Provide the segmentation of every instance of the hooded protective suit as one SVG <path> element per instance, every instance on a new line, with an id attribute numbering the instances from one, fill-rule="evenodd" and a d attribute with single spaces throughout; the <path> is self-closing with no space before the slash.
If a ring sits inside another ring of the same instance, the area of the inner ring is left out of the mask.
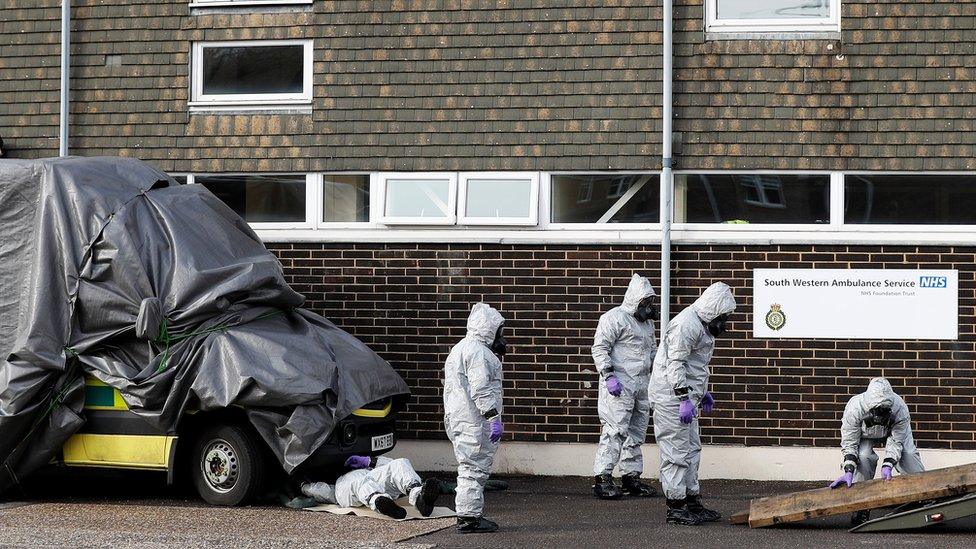
<path id="1" fill-rule="evenodd" d="M 902 398 L 894 392 L 889 382 L 884 377 L 878 377 L 871 380 L 866 391 L 851 398 L 845 408 L 841 430 L 841 447 L 844 458 L 843 466 L 853 465 L 856 469 L 854 480 L 858 482 L 874 478 L 878 461 L 878 457 L 874 450 L 875 445 L 886 439 L 884 461 L 902 473 L 915 473 L 925 471 L 918 450 L 915 445 L 910 424 L 910 415 L 907 406 Z M 875 425 L 870 410 L 879 406 L 888 406 L 891 411 L 889 420 L 885 423 Z"/>
<path id="2" fill-rule="evenodd" d="M 489 348 L 499 327 L 504 323 L 504 318 L 497 310 L 484 303 L 476 303 L 467 319 L 467 334 L 450 352 L 445 365 L 444 390 L 445 424 L 446 432 L 453 445 L 458 465 L 456 496 L 456 512 L 459 517 L 481 517 L 484 508 L 483 490 L 498 445 L 489 440 L 490 433 L 489 418 L 502 413 L 502 376 L 501 361 Z"/>
<path id="3" fill-rule="evenodd" d="M 594 475 L 611 474 L 618 461 L 621 475 L 643 472 L 641 446 L 645 439 L 651 411 L 648 389 L 652 358 L 657 348 L 654 320 L 639 321 L 634 315 L 639 302 L 655 294 L 649 280 L 635 273 L 630 282 L 621 305 L 612 309 L 600 317 L 592 348 L 592 354 L 599 376 L 598 412 L 602 426 L 602 431 L 594 465 Z M 606 388 L 606 379 L 612 375 L 616 376 L 623 388 L 620 396 L 612 396 Z"/>
<path id="4" fill-rule="evenodd" d="M 720 316 L 734 312 L 736 303 L 728 285 L 718 281 L 707 288 L 698 299 L 669 322 L 663 342 L 658 348 L 654 361 L 650 384 L 650 396 L 654 406 L 653 416 L 655 437 L 661 451 L 661 470 L 660 477 L 667 499 L 678 500 L 699 493 L 698 473 L 701 447 L 698 421 L 696 416 L 689 425 L 679 420 L 680 393 L 684 390 L 696 409 L 707 389 L 709 373 L 708 364 L 714 351 L 715 339 L 705 325 Z"/>
<path id="5" fill-rule="evenodd" d="M 303 484 L 301 488 L 303 493 L 321 503 L 337 504 L 342 507 L 356 507 L 365 506 L 375 510 L 375 497 L 383 495 L 395 500 L 404 495 L 409 495 L 411 505 L 416 505 L 417 497 L 420 493 L 421 481 L 409 460 L 403 458 L 397 459 L 378 457 L 374 468 L 353 470 L 338 477 L 334 486 L 323 482 L 309 483 Z"/>

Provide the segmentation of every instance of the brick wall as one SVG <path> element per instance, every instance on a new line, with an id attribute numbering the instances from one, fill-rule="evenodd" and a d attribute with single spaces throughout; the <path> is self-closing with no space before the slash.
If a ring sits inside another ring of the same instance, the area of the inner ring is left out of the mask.
<path id="1" fill-rule="evenodd" d="M 188 0 L 74 0 L 72 148 L 79 155 L 120 154 L 151 160 L 166 171 L 447 170 L 536 170 L 657 169 L 660 163 L 661 0 L 634 0 L 559 2 L 543 9 L 528 1 L 450 0 L 432 5 L 422 0 L 317 0 L 309 7 L 190 10 Z M 704 40 L 702 0 L 679 0 L 675 8 L 675 122 L 678 168 L 944 170 L 976 169 L 976 95 L 976 48 L 972 39 L 976 0 L 843 0 L 841 60 L 826 49 L 827 40 Z M 195 40 L 239 40 L 314 37 L 315 45 L 313 114 L 188 114 L 189 45 Z M 59 0 L 9 0 L 0 4 L 0 129 L 12 155 L 29 158 L 57 153 Z"/>
<path id="2" fill-rule="evenodd" d="M 976 449 L 976 320 L 976 248 L 889 246 L 678 246 L 673 253 L 674 312 L 691 303 L 705 286 L 720 279 L 731 284 L 740 306 L 730 334 L 721 338 L 713 360 L 712 389 L 718 401 L 717 412 L 701 421 L 704 443 L 836 446 L 841 413 L 849 396 L 864 390 L 870 377 L 886 375 L 911 408 L 916 439 L 923 448 Z M 389 245 L 271 244 L 271 248 L 282 259 L 290 283 L 307 297 L 307 306 L 356 335 L 391 362 L 410 384 L 414 394 L 400 427 L 407 438 L 443 438 L 440 372 L 449 349 L 462 336 L 470 304 L 482 299 L 500 308 L 508 319 L 514 351 L 504 360 L 506 432 L 523 441 L 596 442 L 598 435 L 596 376 L 589 351 L 598 316 L 620 302 L 632 271 L 644 272 L 658 286 L 659 253 L 653 246 Z M 951 268 L 960 270 L 960 337 L 958 341 L 776 340 L 753 339 L 745 311 L 750 311 L 752 268 Z"/>

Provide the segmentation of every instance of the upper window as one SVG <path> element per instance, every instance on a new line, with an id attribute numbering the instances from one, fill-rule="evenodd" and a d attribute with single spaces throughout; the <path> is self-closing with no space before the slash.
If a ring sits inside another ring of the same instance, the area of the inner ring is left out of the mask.
<path id="1" fill-rule="evenodd" d="M 190 7 L 215 7 L 219 6 L 226 7 L 246 6 L 267 5 L 287 5 L 312 4 L 314 0 L 190 0 Z"/>
<path id="2" fill-rule="evenodd" d="M 840 0 L 764 0 L 760 2 L 753 0 L 706 0 L 706 33 L 787 33 L 840 32 Z"/>
<path id="3" fill-rule="evenodd" d="M 875 174 L 871 175 L 845 175 L 845 222 L 849 224 L 942 224 L 976 225 L 976 175 L 898 175 Z"/>
<path id="4" fill-rule="evenodd" d="M 246 108 L 263 108 L 294 105 L 310 105 L 312 100 L 312 40 L 283 40 L 277 41 L 204 42 L 193 44 L 191 95 L 191 106 L 216 106 Z"/>
<path id="5" fill-rule="evenodd" d="M 565 174 L 553 175 L 551 179 L 551 222 L 556 224 L 571 223 L 658 223 L 660 216 L 660 191 L 659 176 L 655 174 L 619 174 Z"/>
<path id="6" fill-rule="evenodd" d="M 758 174 L 675 174 L 674 208 L 675 223 L 777 224 L 829 224 L 830 198 L 830 175 Z"/>

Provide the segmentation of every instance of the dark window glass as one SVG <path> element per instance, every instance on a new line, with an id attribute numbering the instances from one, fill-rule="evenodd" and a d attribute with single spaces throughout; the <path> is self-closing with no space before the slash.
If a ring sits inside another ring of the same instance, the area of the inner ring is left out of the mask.
<path id="1" fill-rule="evenodd" d="M 234 176 L 195 176 L 195 182 L 206 187 L 248 222 L 304 222 L 306 215 L 306 179 L 304 175 L 236 175 Z"/>
<path id="2" fill-rule="evenodd" d="M 304 45 L 280 45 L 276 46 L 203 47 L 203 95 L 248 94 L 266 94 L 303 93 L 304 85 Z"/>
<path id="3" fill-rule="evenodd" d="M 655 223 L 659 222 L 660 204 L 660 193 L 659 176 L 655 174 L 602 174 L 598 175 L 552 175 L 552 223 Z M 635 192 L 629 193 L 634 187 L 638 187 Z"/>
<path id="4" fill-rule="evenodd" d="M 845 180 L 845 222 L 853 224 L 976 224 L 976 176 L 970 175 L 961 176 L 915 175 L 846 175 Z"/>
<path id="5" fill-rule="evenodd" d="M 323 222 L 369 222 L 369 175 L 362 175 L 325 174 L 323 192 Z"/>
<path id="6" fill-rule="evenodd" d="M 171 175 L 171 177 L 179 183 L 182 184 L 186 184 L 187 182 L 187 176 L 185 175 Z"/>
<path id="7" fill-rule="evenodd" d="M 676 222 L 699 223 L 753 223 L 812 224 L 829 222 L 829 175 L 741 174 L 681 174 L 675 176 L 675 218 Z"/>

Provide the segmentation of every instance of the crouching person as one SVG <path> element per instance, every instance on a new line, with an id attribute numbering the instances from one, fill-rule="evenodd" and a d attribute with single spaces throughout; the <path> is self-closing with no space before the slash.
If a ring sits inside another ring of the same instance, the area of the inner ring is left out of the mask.
<path id="1" fill-rule="evenodd" d="M 881 475 L 884 480 L 891 480 L 893 468 L 904 474 L 916 473 L 925 471 L 912 435 L 909 410 L 903 399 L 894 392 L 889 382 L 883 376 L 871 380 L 866 391 L 851 398 L 845 408 L 841 429 L 841 444 L 844 474 L 830 485 L 830 489 L 845 486 L 849 487 L 854 483 L 874 478 L 879 458 L 874 449 L 875 444 L 885 443 L 885 457 L 882 463 Z M 869 520 L 869 511 L 858 511 L 853 514 L 851 521 L 854 526 Z"/>
<path id="2" fill-rule="evenodd" d="M 337 504 L 343 507 L 368 507 L 372 510 L 395 519 L 406 518 L 406 510 L 394 501 L 405 495 L 409 497 L 409 501 L 423 517 L 430 516 L 440 492 L 440 483 L 432 477 L 423 483 L 408 459 L 392 459 L 384 457 L 352 456 L 344 464 L 353 470 L 340 476 L 333 485 L 324 482 L 304 483 L 300 487 L 303 494 L 321 503 Z"/>

